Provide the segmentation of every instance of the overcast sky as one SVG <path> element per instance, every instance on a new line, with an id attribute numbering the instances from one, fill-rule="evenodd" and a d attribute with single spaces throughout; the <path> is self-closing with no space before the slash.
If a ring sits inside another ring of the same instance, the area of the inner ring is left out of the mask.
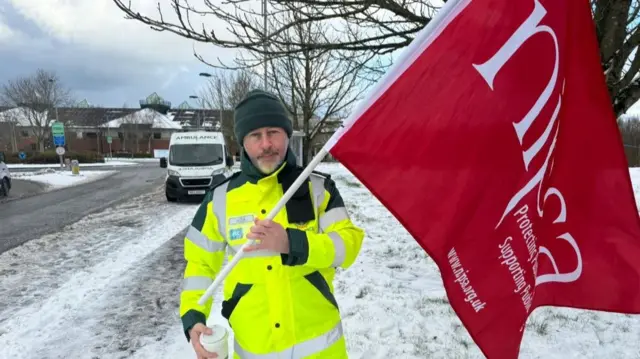
<path id="1" fill-rule="evenodd" d="M 168 33 L 159 33 L 134 20 L 125 20 L 122 13 L 111 0 L 0 0 L 0 84 L 21 75 L 28 75 L 40 68 L 56 72 L 65 85 L 72 89 L 78 100 L 87 99 L 91 104 L 103 106 L 122 106 L 125 102 L 130 106 L 138 106 L 138 101 L 155 92 L 177 107 L 207 81 L 197 75 L 201 71 L 214 71 L 193 57 L 193 42 Z M 215 55 L 232 60 L 234 52 L 199 43 L 196 48 L 208 55 Z M 136 0 L 142 10 L 152 11 L 158 0 Z"/>

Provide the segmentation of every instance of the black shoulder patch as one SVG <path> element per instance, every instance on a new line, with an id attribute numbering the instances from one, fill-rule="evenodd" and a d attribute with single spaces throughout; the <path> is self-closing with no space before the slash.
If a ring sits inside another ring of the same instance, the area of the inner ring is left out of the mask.
<path id="1" fill-rule="evenodd" d="M 305 223 L 314 219 L 315 217 L 315 211 L 309 189 L 309 179 L 307 178 L 288 201 L 285 204 L 286 211 L 289 223 Z M 282 186 L 283 192 L 286 192 L 291 186 L 302 172 L 302 168 L 296 167 L 293 170 L 279 176 L 279 179 Z"/>
<path id="2" fill-rule="evenodd" d="M 312 173 L 326 178 L 329 179 L 331 178 L 331 175 L 329 174 L 314 170 L 313 169 Z"/>
<path id="3" fill-rule="evenodd" d="M 234 172 L 229 178 L 228 181 L 231 181 L 230 182 L 227 188 L 227 192 L 230 192 L 232 190 L 240 187 L 248 182 L 251 182 L 251 179 L 245 174 L 240 171 L 236 171 L 238 172 Z"/>
<path id="4" fill-rule="evenodd" d="M 240 172 L 234 172 L 231 176 L 221 179 L 222 175 L 216 176 L 214 178 L 209 188 L 210 193 L 211 192 L 216 188 L 225 183 L 238 176 Z"/>
<path id="5" fill-rule="evenodd" d="M 324 183 L 325 190 L 329 193 L 330 198 L 327 206 L 326 211 L 338 207 L 344 207 L 345 205 L 342 197 L 339 191 L 335 182 L 330 178 L 325 178 Z"/>
<path id="6" fill-rule="evenodd" d="M 214 177 L 211 184 L 207 190 L 207 192 L 204 199 L 204 203 L 210 201 L 213 197 L 213 193 L 215 189 L 223 184 L 232 180 L 238 177 L 241 173 L 240 171 L 236 172 L 235 172 L 230 176 L 223 179 L 220 178 L 222 175 Z"/>

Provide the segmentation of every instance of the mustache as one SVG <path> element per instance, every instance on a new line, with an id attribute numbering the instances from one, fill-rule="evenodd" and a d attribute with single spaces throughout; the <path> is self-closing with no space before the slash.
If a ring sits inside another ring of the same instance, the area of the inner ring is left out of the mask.
<path id="1" fill-rule="evenodd" d="M 256 158 L 260 159 L 266 156 L 279 155 L 279 153 L 277 150 L 269 149 L 264 151 Z"/>

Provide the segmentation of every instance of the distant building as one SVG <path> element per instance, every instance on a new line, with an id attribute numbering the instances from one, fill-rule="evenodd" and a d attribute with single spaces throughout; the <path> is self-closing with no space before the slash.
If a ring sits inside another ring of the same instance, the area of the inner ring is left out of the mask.
<path id="1" fill-rule="evenodd" d="M 220 115 L 221 111 L 209 109 L 193 109 L 185 102 L 175 109 L 171 109 L 171 103 L 154 93 L 140 101 L 140 108 L 113 108 L 91 106 L 85 99 L 73 107 L 60 107 L 52 109 L 34 108 L 30 106 L 14 107 L 0 107 L 0 151 L 12 152 L 16 151 L 34 152 L 38 151 L 38 135 L 43 135 L 45 149 L 53 149 L 51 130 L 43 127 L 50 126 L 57 119 L 65 123 L 66 141 L 65 148 L 69 151 L 89 151 L 107 154 L 110 150 L 114 153 L 124 152 L 153 154 L 153 149 L 167 149 L 171 133 L 194 130 L 221 131 Z M 224 116 L 233 115 L 228 111 L 223 111 Z M 111 136 L 111 144 L 106 140 Z"/>
<path id="2" fill-rule="evenodd" d="M 50 128 L 45 129 L 46 124 L 50 127 L 57 118 L 65 124 L 66 138 L 65 150 L 70 151 L 87 151 L 118 155 L 145 154 L 153 154 L 155 149 L 168 149 L 171 133 L 197 130 L 224 132 L 231 154 L 239 156 L 241 146 L 233 141 L 231 133 L 225 133 L 222 124 L 227 124 L 227 128 L 233 128 L 233 110 L 203 109 L 193 108 L 186 100 L 175 107 L 155 92 L 139 102 L 139 108 L 121 107 L 96 107 L 84 100 L 72 107 L 49 108 L 42 106 L 0 107 L 0 151 L 11 152 L 39 152 L 38 135 L 43 135 L 44 150 L 54 149 Z M 341 123 L 341 120 L 327 119 L 321 132 L 317 134 L 311 144 L 311 155 L 315 155 Z M 301 152 L 305 133 L 296 131 L 291 145 Z"/>

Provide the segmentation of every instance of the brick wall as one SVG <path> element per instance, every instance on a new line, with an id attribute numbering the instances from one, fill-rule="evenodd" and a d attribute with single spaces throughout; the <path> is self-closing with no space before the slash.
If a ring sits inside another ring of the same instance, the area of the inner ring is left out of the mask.
<path id="1" fill-rule="evenodd" d="M 66 132 L 66 149 L 69 151 L 76 151 L 81 152 L 85 151 L 98 152 L 105 154 L 109 153 L 109 145 L 104 136 L 100 136 L 92 138 L 84 137 L 79 139 L 74 132 Z M 141 139 L 139 142 L 138 153 L 152 153 L 156 149 L 169 149 L 169 139 L 151 139 L 151 141 Z M 132 153 L 136 152 L 135 139 L 128 139 L 124 145 L 118 137 L 113 137 L 111 147 L 112 152 L 127 152 Z M 35 137 L 22 137 L 19 132 L 17 137 L 18 147 L 18 151 L 33 152 L 38 150 L 37 142 Z M 10 142 L 5 141 L 3 136 L 0 140 L 0 151 L 11 152 Z"/>

